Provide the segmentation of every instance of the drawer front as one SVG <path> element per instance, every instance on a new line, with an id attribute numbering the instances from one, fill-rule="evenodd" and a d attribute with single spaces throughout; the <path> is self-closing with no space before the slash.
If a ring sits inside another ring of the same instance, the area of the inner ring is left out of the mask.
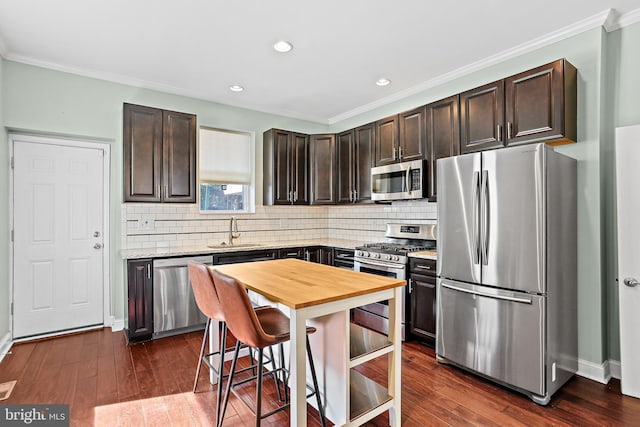
<path id="1" fill-rule="evenodd" d="M 426 275 L 435 275 L 436 267 L 436 260 L 428 259 L 414 258 L 410 258 L 410 272 L 412 273 Z"/>
<path id="2" fill-rule="evenodd" d="M 545 349 L 544 335 L 545 321 L 545 297 L 517 292 L 509 292 L 447 280 L 437 279 L 437 355 L 500 381 L 540 395 L 545 395 L 544 353 Z"/>

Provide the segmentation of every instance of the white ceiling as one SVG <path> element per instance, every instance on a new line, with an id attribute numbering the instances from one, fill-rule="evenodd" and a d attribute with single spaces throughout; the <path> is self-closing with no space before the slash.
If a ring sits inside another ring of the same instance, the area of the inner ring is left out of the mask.
<path id="1" fill-rule="evenodd" d="M 586 29 L 602 25 L 610 29 L 639 20 L 640 0 L 468 0 L 446 1 L 410 0 L 388 1 L 362 0 L 224 0 L 0 0 L 0 53 L 8 59 L 242 107 L 325 123 L 332 123 L 486 65 L 506 57 Z M 291 40 L 295 47 L 289 54 L 277 54 L 270 46 L 279 39 Z M 393 82 L 380 88 L 373 83 L 383 75 Z M 239 94 L 227 88 L 233 84 L 242 85 L 247 89 Z"/>

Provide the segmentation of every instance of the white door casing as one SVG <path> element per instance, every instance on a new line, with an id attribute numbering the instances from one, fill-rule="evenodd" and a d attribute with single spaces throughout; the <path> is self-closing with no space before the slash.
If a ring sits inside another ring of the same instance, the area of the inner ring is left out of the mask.
<path id="1" fill-rule="evenodd" d="M 640 398 L 640 284 L 633 286 L 633 279 L 640 281 L 640 223 L 638 216 L 640 209 L 640 192 L 638 188 L 640 181 L 640 126 L 616 128 L 616 146 L 617 222 L 618 256 L 618 275 L 620 338 L 621 390 L 623 394 Z"/>
<path id="2" fill-rule="evenodd" d="M 35 336 L 103 324 L 105 319 L 105 251 L 104 247 L 105 221 L 105 150 L 88 145 L 84 146 L 60 140 L 47 140 L 37 137 L 12 137 L 13 158 L 12 185 L 12 219 L 13 231 L 12 264 L 13 338 Z"/>

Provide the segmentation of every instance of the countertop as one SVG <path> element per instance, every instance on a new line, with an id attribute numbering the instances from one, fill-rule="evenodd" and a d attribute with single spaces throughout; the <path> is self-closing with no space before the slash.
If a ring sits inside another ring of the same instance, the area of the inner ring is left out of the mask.
<path id="1" fill-rule="evenodd" d="M 247 288 L 264 296 L 275 302 L 281 303 L 293 309 L 298 309 L 342 300 L 406 285 L 404 280 L 362 273 L 294 259 L 282 259 L 252 263 L 230 264 L 213 267 L 218 271 L 235 278 Z"/>
<path id="2" fill-rule="evenodd" d="M 438 260 L 437 259 L 437 253 L 436 249 L 431 251 L 424 251 L 412 252 L 407 255 L 410 257 L 424 259 Z"/>
<path id="3" fill-rule="evenodd" d="M 124 249 L 120 251 L 122 259 L 158 258 L 167 257 L 197 255 L 207 255 L 211 254 L 270 249 L 319 246 L 333 247 L 347 249 L 353 249 L 357 246 L 360 246 L 370 242 L 347 240 L 310 240 L 306 241 L 286 241 L 262 243 L 237 242 L 235 246 L 218 246 L 214 247 L 198 246 L 164 247 L 156 248 Z"/>

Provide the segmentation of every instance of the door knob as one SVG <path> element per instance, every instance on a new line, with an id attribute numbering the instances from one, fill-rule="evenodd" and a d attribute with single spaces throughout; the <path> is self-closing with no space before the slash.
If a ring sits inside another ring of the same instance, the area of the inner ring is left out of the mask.
<path id="1" fill-rule="evenodd" d="M 103 245 L 99 243 L 97 243 L 92 247 L 95 249 L 101 249 Z"/>
<path id="2" fill-rule="evenodd" d="M 101 235 L 99 231 L 95 231 L 93 235 L 93 237 L 100 237 L 100 235 Z"/>
<path id="3" fill-rule="evenodd" d="M 626 286 L 633 287 L 640 285 L 640 283 L 637 279 L 628 277 L 624 279 L 624 283 Z"/>

